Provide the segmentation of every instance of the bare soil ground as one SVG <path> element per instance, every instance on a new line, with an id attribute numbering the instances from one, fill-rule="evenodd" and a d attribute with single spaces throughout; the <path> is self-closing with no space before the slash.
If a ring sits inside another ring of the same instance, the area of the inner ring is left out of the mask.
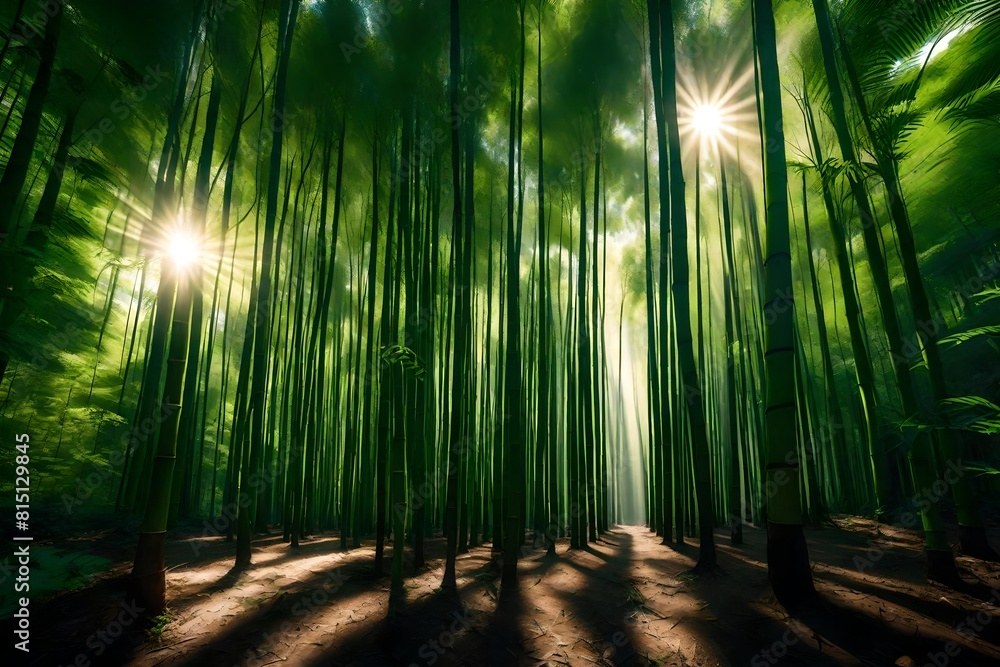
<path id="1" fill-rule="evenodd" d="M 408 567 L 404 604 L 392 618 L 388 615 L 389 579 L 374 574 L 374 545 L 366 541 L 361 548 L 341 552 L 337 535 L 317 536 L 293 551 L 277 536 L 255 541 L 254 567 L 240 574 L 231 573 L 233 546 L 218 538 L 193 537 L 168 543 L 169 619 L 154 627 L 135 619 L 124 585 L 134 541 L 111 529 L 91 536 L 88 545 L 109 557 L 117 554 L 116 565 L 80 590 L 64 593 L 33 607 L 30 665 L 242 666 L 289 665 L 401 666 L 479 665 L 805 665 L 1000 666 L 1000 566 L 961 557 L 957 560 L 969 584 L 962 592 L 926 583 L 918 534 L 844 516 L 830 526 L 807 531 L 816 584 L 825 602 L 825 610 L 791 619 L 772 597 L 768 589 L 763 531 L 746 527 L 744 546 L 730 546 L 728 536 L 718 532 L 720 574 L 696 577 L 688 573 L 697 556 L 697 542 L 667 546 L 643 527 L 616 527 L 586 550 L 570 550 L 562 540 L 553 559 L 537 551 L 519 563 L 519 590 L 500 596 L 500 573 L 488 546 L 472 548 L 458 559 L 458 601 L 441 593 L 444 547 L 441 537 L 427 541 L 428 565 L 418 571 Z"/>

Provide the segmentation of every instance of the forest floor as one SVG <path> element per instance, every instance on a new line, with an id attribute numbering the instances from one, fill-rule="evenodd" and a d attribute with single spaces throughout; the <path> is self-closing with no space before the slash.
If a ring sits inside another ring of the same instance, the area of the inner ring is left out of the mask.
<path id="1" fill-rule="evenodd" d="M 260 667 L 279 664 L 376 666 L 487 665 L 898 665 L 903 666 L 1000 665 L 1000 566 L 961 557 L 957 561 L 970 585 L 962 592 L 925 582 L 918 534 L 857 518 L 840 517 L 824 528 L 806 530 L 815 580 L 827 608 L 806 617 L 790 618 L 768 592 L 764 532 L 746 526 L 745 545 L 734 547 L 720 530 L 718 536 L 720 573 L 704 576 L 688 574 L 697 557 L 697 541 L 666 547 L 644 527 L 615 527 L 587 549 L 571 550 L 561 539 L 555 558 L 536 552 L 520 561 L 518 594 L 499 597 L 500 574 L 487 546 L 473 548 L 457 559 L 459 606 L 440 593 L 445 545 L 440 537 L 427 540 L 428 565 L 415 572 L 408 566 L 404 603 L 393 619 L 388 619 L 389 579 L 373 574 L 374 544 L 366 540 L 360 548 L 341 552 L 336 535 L 318 535 L 293 552 L 278 535 L 256 540 L 253 568 L 240 574 L 231 573 L 233 545 L 216 536 L 168 541 L 168 612 L 155 627 L 140 626 L 122 581 L 130 568 L 134 536 L 109 528 L 86 537 L 87 548 L 116 563 L 81 589 L 62 593 L 32 607 L 32 650 L 27 664 L 38 666 L 116 664 L 144 666 L 200 665 Z M 80 540 L 64 547 L 80 550 Z"/>

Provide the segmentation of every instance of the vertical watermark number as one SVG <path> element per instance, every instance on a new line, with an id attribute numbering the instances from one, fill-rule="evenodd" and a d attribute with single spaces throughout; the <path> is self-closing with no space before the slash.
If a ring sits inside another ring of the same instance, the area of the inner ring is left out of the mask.
<path id="1" fill-rule="evenodd" d="M 15 436 L 15 532 L 13 538 L 15 545 L 14 553 L 18 565 L 14 585 L 15 592 L 24 595 L 19 597 L 14 617 L 18 620 L 14 632 L 15 637 L 14 648 L 24 652 L 29 652 L 30 629 L 29 612 L 29 599 L 27 595 L 30 589 L 30 544 L 32 537 L 28 534 L 30 515 L 30 474 L 29 435 L 25 433 Z"/>

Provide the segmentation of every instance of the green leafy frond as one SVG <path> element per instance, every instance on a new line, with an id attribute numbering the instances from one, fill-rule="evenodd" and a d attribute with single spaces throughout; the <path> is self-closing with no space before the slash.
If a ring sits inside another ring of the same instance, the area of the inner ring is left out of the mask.
<path id="1" fill-rule="evenodd" d="M 381 346 L 380 358 L 385 365 L 400 364 L 405 371 L 411 372 L 416 379 L 422 379 L 426 373 L 425 365 L 418 355 L 410 348 L 398 344 L 390 346 Z"/>
<path id="2" fill-rule="evenodd" d="M 980 475 L 996 475 L 1000 474 L 1000 470 L 997 469 L 985 463 L 977 462 L 966 462 L 964 465 L 965 470 L 974 472 Z"/>
<path id="3" fill-rule="evenodd" d="M 982 303 L 985 303 L 994 299 L 1000 298 L 1000 288 L 989 288 L 974 294 L 972 298 Z"/>
<path id="4" fill-rule="evenodd" d="M 991 435 L 1000 434 L 1000 407 L 984 397 L 976 396 L 965 396 L 945 399 L 938 404 L 944 410 L 948 425 L 952 428 L 971 431 Z"/>
<path id="5" fill-rule="evenodd" d="M 946 345 L 956 345 L 967 342 L 982 336 L 996 337 L 1000 337 L 1000 325 L 993 325 L 991 326 L 985 326 L 972 329 L 952 334 L 939 340 L 939 344 Z"/>

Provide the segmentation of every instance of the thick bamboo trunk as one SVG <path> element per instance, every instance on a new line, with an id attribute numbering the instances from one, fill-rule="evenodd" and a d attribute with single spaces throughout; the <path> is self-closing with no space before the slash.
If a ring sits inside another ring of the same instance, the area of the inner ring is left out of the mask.
<path id="1" fill-rule="evenodd" d="M 781 94 L 774 18 L 771 0 L 756 0 L 754 15 L 756 34 L 756 50 L 760 61 L 763 140 L 768 149 L 765 155 L 765 196 L 767 223 L 764 299 L 765 328 L 766 434 L 767 551 L 769 580 L 776 597 L 787 607 L 802 603 L 815 595 L 803 529 L 799 479 L 794 368 L 794 319 L 786 173 Z"/>

